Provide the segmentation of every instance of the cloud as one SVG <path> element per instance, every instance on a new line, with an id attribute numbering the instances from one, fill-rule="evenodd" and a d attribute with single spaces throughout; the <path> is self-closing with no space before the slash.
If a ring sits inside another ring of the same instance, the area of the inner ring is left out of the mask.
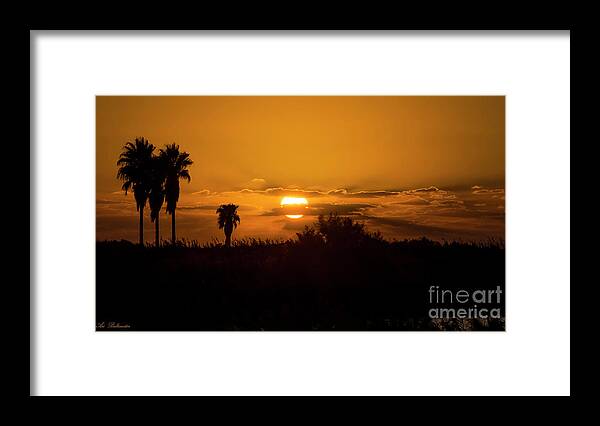
<path id="1" fill-rule="evenodd" d="M 430 203 L 431 202 L 421 198 L 416 198 L 412 199 L 407 199 L 400 201 L 393 202 L 386 205 L 398 205 L 419 206 L 424 206 L 430 204 Z"/>
<path id="2" fill-rule="evenodd" d="M 435 199 L 430 202 L 431 207 L 432 206 L 449 207 L 464 207 L 464 201 L 451 198 L 449 199 Z"/>
<path id="3" fill-rule="evenodd" d="M 178 205 L 177 208 L 179 210 L 200 210 L 215 211 L 220 205 L 194 204 L 192 205 Z M 256 207 L 247 205 L 239 205 L 238 211 L 256 210 Z"/>
<path id="4" fill-rule="evenodd" d="M 319 190 L 311 189 L 311 190 L 292 187 L 273 187 L 261 189 L 256 189 L 248 187 L 235 192 L 244 193 L 254 193 L 274 196 L 293 195 L 302 195 L 306 197 L 321 197 L 326 196 L 352 198 L 374 198 L 398 196 L 405 194 L 409 194 L 423 192 L 427 192 L 442 191 L 435 187 L 404 191 L 386 190 L 369 190 L 351 191 L 345 188 L 341 188 L 329 190 Z"/>
<path id="5" fill-rule="evenodd" d="M 504 194 L 505 190 L 502 188 L 487 188 L 477 185 L 476 185 L 471 188 L 473 193 L 476 194 Z"/>
<path id="6" fill-rule="evenodd" d="M 264 216 L 281 216 L 289 214 L 301 214 L 307 216 L 314 216 L 334 214 L 347 216 L 358 215 L 363 215 L 364 210 L 376 206 L 372 204 L 356 203 L 343 204 L 329 203 L 319 203 L 307 206 L 287 206 L 274 208 L 262 214 Z"/>
<path id="7" fill-rule="evenodd" d="M 386 225 L 394 228 L 397 232 L 410 235 L 428 235 L 442 236 L 447 234 L 447 229 L 439 226 L 416 223 L 401 217 L 388 217 L 368 216 L 365 218 L 375 225 Z"/>
<path id="8" fill-rule="evenodd" d="M 500 212 L 496 209 L 484 210 L 476 210 L 447 208 L 449 209 L 442 209 L 435 211 L 429 213 L 429 216 L 433 218 L 449 217 L 467 220 L 474 220 L 480 221 L 484 220 L 489 221 L 504 221 L 505 217 L 504 213 Z"/>
<path id="9" fill-rule="evenodd" d="M 218 206 L 212 205 L 178 205 L 177 208 L 179 210 L 216 210 Z"/>
<path id="10" fill-rule="evenodd" d="M 404 193 L 408 194 L 419 193 L 428 193 L 437 192 L 439 191 L 446 192 L 434 186 L 429 186 L 431 187 L 413 189 L 411 190 L 404 191 Z"/>
<path id="11" fill-rule="evenodd" d="M 331 213 L 341 215 L 363 215 L 364 210 L 375 207 L 377 206 L 373 204 L 361 203 L 339 204 L 333 203 L 318 203 L 308 207 L 313 209 L 315 215 L 327 215 Z"/>
<path id="12" fill-rule="evenodd" d="M 346 189 L 336 189 L 325 192 L 325 194 L 335 196 L 357 198 L 372 198 L 381 197 L 396 196 L 402 193 L 397 191 L 382 190 L 360 191 L 349 191 Z"/>
<path id="13" fill-rule="evenodd" d="M 232 191 L 237 193 L 258 194 L 262 194 L 272 196 L 297 195 L 312 197 L 318 197 L 326 195 L 326 193 L 320 191 L 314 190 L 306 190 L 295 188 L 272 187 L 274 188 L 259 189 L 245 188 L 238 191 Z"/>
<path id="14" fill-rule="evenodd" d="M 260 194 L 270 196 L 295 196 L 311 197 L 315 198 L 320 197 L 357 198 L 375 198 L 398 197 L 406 195 L 413 196 L 437 198 L 448 197 L 456 197 L 447 191 L 435 186 L 404 190 L 372 189 L 374 190 L 349 190 L 346 188 L 339 188 L 327 190 L 317 189 L 305 189 L 293 186 L 283 187 L 265 187 L 267 181 L 262 178 L 255 178 L 245 184 L 243 188 L 234 191 L 212 192 L 206 189 L 192 193 L 198 195 L 225 195 L 238 193 L 241 194 Z M 421 203 L 426 200 L 422 198 Z"/>
<path id="15" fill-rule="evenodd" d="M 267 183 L 266 179 L 262 178 L 254 178 L 249 181 L 244 183 L 241 187 L 256 190 L 263 190 L 267 188 Z"/>
<path id="16" fill-rule="evenodd" d="M 213 192 L 207 189 L 203 189 L 203 190 L 192 192 L 192 195 L 208 196 L 217 195 L 219 194 L 217 192 Z"/>
<path id="17" fill-rule="evenodd" d="M 209 189 L 182 194 L 177 224 L 180 236 L 206 241 L 223 233 L 216 228 L 216 216 L 214 212 L 219 204 L 230 202 L 240 205 L 243 224 L 236 232 L 240 236 L 263 236 L 288 238 L 307 224 L 312 224 L 317 216 L 335 213 L 344 216 L 350 216 L 366 221 L 370 230 L 380 230 L 386 238 L 395 239 L 427 237 L 434 239 L 484 239 L 490 236 L 503 238 L 505 213 L 503 209 L 504 188 L 476 186 L 450 190 L 433 186 L 410 189 L 378 189 L 368 190 L 340 188 L 335 189 L 287 187 L 273 186 L 259 189 L 247 188 L 225 192 L 214 192 Z M 120 191 L 118 195 L 98 194 L 97 204 L 98 238 L 125 238 L 136 241 L 138 218 L 133 197 L 125 197 Z M 285 196 L 307 197 L 309 206 L 291 206 L 281 207 L 277 198 Z M 304 218 L 292 221 L 284 217 L 289 214 L 303 214 Z M 168 216 L 161 213 L 161 221 L 168 230 Z M 152 226 L 146 226 L 146 238 L 152 238 Z M 255 178 L 257 185 L 262 183 L 263 178 Z"/>
<path id="18" fill-rule="evenodd" d="M 132 204 L 135 202 L 132 200 L 119 200 L 101 199 L 97 199 L 95 204 L 114 205 Z"/>
<path id="19" fill-rule="evenodd" d="M 393 235 L 396 238 L 418 238 L 425 237 L 437 240 L 481 240 L 491 236 L 500 237 L 504 235 L 503 224 L 490 225 L 486 228 L 478 227 L 468 223 L 457 223 L 439 224 L 421 223 L 400 217 L 378 217 L 368 216 L 368 226 L 373 229 L 381 228 L 384 233 Z"/>

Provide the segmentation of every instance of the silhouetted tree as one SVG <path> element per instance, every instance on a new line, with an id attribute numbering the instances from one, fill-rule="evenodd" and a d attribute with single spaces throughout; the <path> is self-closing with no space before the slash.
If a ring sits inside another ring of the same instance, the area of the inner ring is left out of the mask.
<path id="1" fill-rule="evenodd" d="M 238 206 L 234 204 L 223 204 L 215 211 L 218 215 L 218 223 L 219 229 L 223 229 L 226 237 L 225 242 L 225 247 L 230 247 L 231 243 L 231 236 L 233 231 L 237 226 L 240 222 L 240 218 L 237 212 Z"/>
<path id="2" fill-rule="evenodd" d="M 150 176 L 151 172 L 150 164 L 153 155 L 154 147 L 149 141 L 142 137 L 138 137 L 134 142 L 129 142 L 124 145 L 123 150 L 117 162 L 118 167 L 117 178 L 123 181 L 122 189 L 127 193 L 130 189 L 133 192 L 136 203 L 136 207 L 139 212 L 139 242 L 142 247 L 144 243 L 143 230 L 143 213 L 150 191 Z"/>
<path id="3" fill-rule="evenodd" d="M 179 179 L 185 179 L 189 183 L 191 179 L 188 168 L 194 163 L 189 157 L 189 153 L 179 151 L 179 146 L 175 144 L 169 144 L 164 150 L 160 149 L 160 156 L 164 158 L 166 170 L 165 192 L 166 204 L 166 212 L 171 215 L 172 221 L 172 243 L 176 243 L 176 217 L 175 213 L 180 191 Z"/>
<path id="4" fill-rule="evenodd" d="M 314 227 L 306 225 L 302 232 L 296 233 L 297 238 L 299 244 L 307 247 L 316 247 L 323 246 L 325 242 L 322 234 L 317 231 Z"/>
<path id="5" fill-rule="evenodd" d="M 153 157 L 150 163 L 150 189 L 148 201 L 149 202 L 151 222 L 155 222 L 155 243 L 156 247 L 160 247 L 159 217 L 160 211 L 165 199 L 166 165 L 166 158 L 161 151 L 160 155 Z"/>
<path id="6" fill-rule="evenodd" d="M 358 222 L 350 217 L 340 216 L 334 213 L 330 213 L 328 217 L 320 215 L 315 225 L 319 234 L 323 237 L 328 246 L 337 247 L 358 247 L 373 243 L 378 243 L 383 241 L 382 235 L 378 232 L 371 233 L 366 228 L 364 223 Z"/>

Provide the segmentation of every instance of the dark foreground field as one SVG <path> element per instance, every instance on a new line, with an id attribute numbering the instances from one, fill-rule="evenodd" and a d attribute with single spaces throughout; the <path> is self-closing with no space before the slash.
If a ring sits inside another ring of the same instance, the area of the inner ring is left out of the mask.
<path id="1" fill-rule="evenodd" d="M 200 247 L 188 244 L 175 247 L 143 248 L 128 242 L 97 242 L 97 287 L 96 310 L 98 330 L 136 330 L 140 331 L 193 330 L 219 331 L 226 330 L 504 330 L 504 296 L 501 305 L 502 318 L 493 320 L 429 319 L 429 289 L 433 284 L 442 289 L 495 289 L 499 284 L 504 291 L 505 271 L 504 247 L 499 244 L 436 243 L 425 239 L 390 243 L 379 238 L 368 238 L 359 244 L 327 244 L 321 239 L 305 233 L 304 238 L 281 242 L 244 241 L 228 249 L 217 245 Z"/>

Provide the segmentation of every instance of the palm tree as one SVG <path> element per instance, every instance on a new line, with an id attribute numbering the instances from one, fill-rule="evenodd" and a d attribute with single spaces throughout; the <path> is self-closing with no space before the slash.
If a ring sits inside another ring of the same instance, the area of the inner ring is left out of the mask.
<path id="1" fill-rule="evenodd" d="M 233 231 L 237 226 L 240 222 L 240 218 L 237 212 L 238 206 L 234 204 L 223 204 L 215 211 L 218 215 L 218 223 L 219 229 L 224 229 L 225 237 L 225 247 L 230 247 L 231 243 L 231 236 Z"/>
<path id="2" fill-rule="evenodd" d="M 134 142 L 129 142 L 124 145 L 123 150 L 117 162 L 118 167 L 117 178 L 123 181 L 122 189 L 127 193 L 130 189 L 133 192 L 136 203 L 136 207 L 139 212 L 139 241 L 140 245 L 144 246 L 143 229 L 143 211 L 149 196 L 150 188 L 149 182 L 150 172 L 150 164 L 152 157 L 154 146 L 144 137 L 135 138 Z"/>
<path id="3" fill-rule="evenodd" d="M 160 247 L 159 214 L 165 199 L 166 164 L 165 158 L 161 153 L 161 155 L 153 157 L 150 164 L 151 173 L 149 185 L 150 185 L 150 189 L 148 201 L 149 202 L 151 222 L 155 222 L 155 243 L 156 247 Z"/>
<path id="4" fill-rule="evenodd" d="M 160 155 L 164 158 L 166 170 L 165 193 L 166 203 L 166 212 L 171 215 L 172 221 L 171 227 L 172 233 L 172 240 L 174 246 L 176 242 L 176 226 L 175 213 L 180 192 L 179 179 L 185 179 L 189 183 L 191 179 L 188 168 L 194 163 L 189 157 L 189 153 L 179 151 L 179 146 L 174 143 L 166 146 L 164 150 L 160 149 Z"/>

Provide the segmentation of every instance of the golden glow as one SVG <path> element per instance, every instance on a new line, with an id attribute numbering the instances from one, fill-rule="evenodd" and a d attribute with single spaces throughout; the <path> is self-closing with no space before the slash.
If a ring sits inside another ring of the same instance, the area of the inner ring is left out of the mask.
<path id="1" fill-rule="evenodd" d="M 308 202 L 306 198 L 302 197 L 291 197 L 287 196 L 282 198 L 280 204 L 282 207 L 289 206 L 307 206 Z M 292 219 L 300 219 L 305 215 L 299 214 L 289 214 L 285 217 Z"/>
<path id="2" fill-rule="evenodd" d="M 300 197 L 289 197 L 287 196 L 282 198 L 281 202 L 281 206 L 290 205 L 308 205 L 308 202 L 306 198 Z"/>

